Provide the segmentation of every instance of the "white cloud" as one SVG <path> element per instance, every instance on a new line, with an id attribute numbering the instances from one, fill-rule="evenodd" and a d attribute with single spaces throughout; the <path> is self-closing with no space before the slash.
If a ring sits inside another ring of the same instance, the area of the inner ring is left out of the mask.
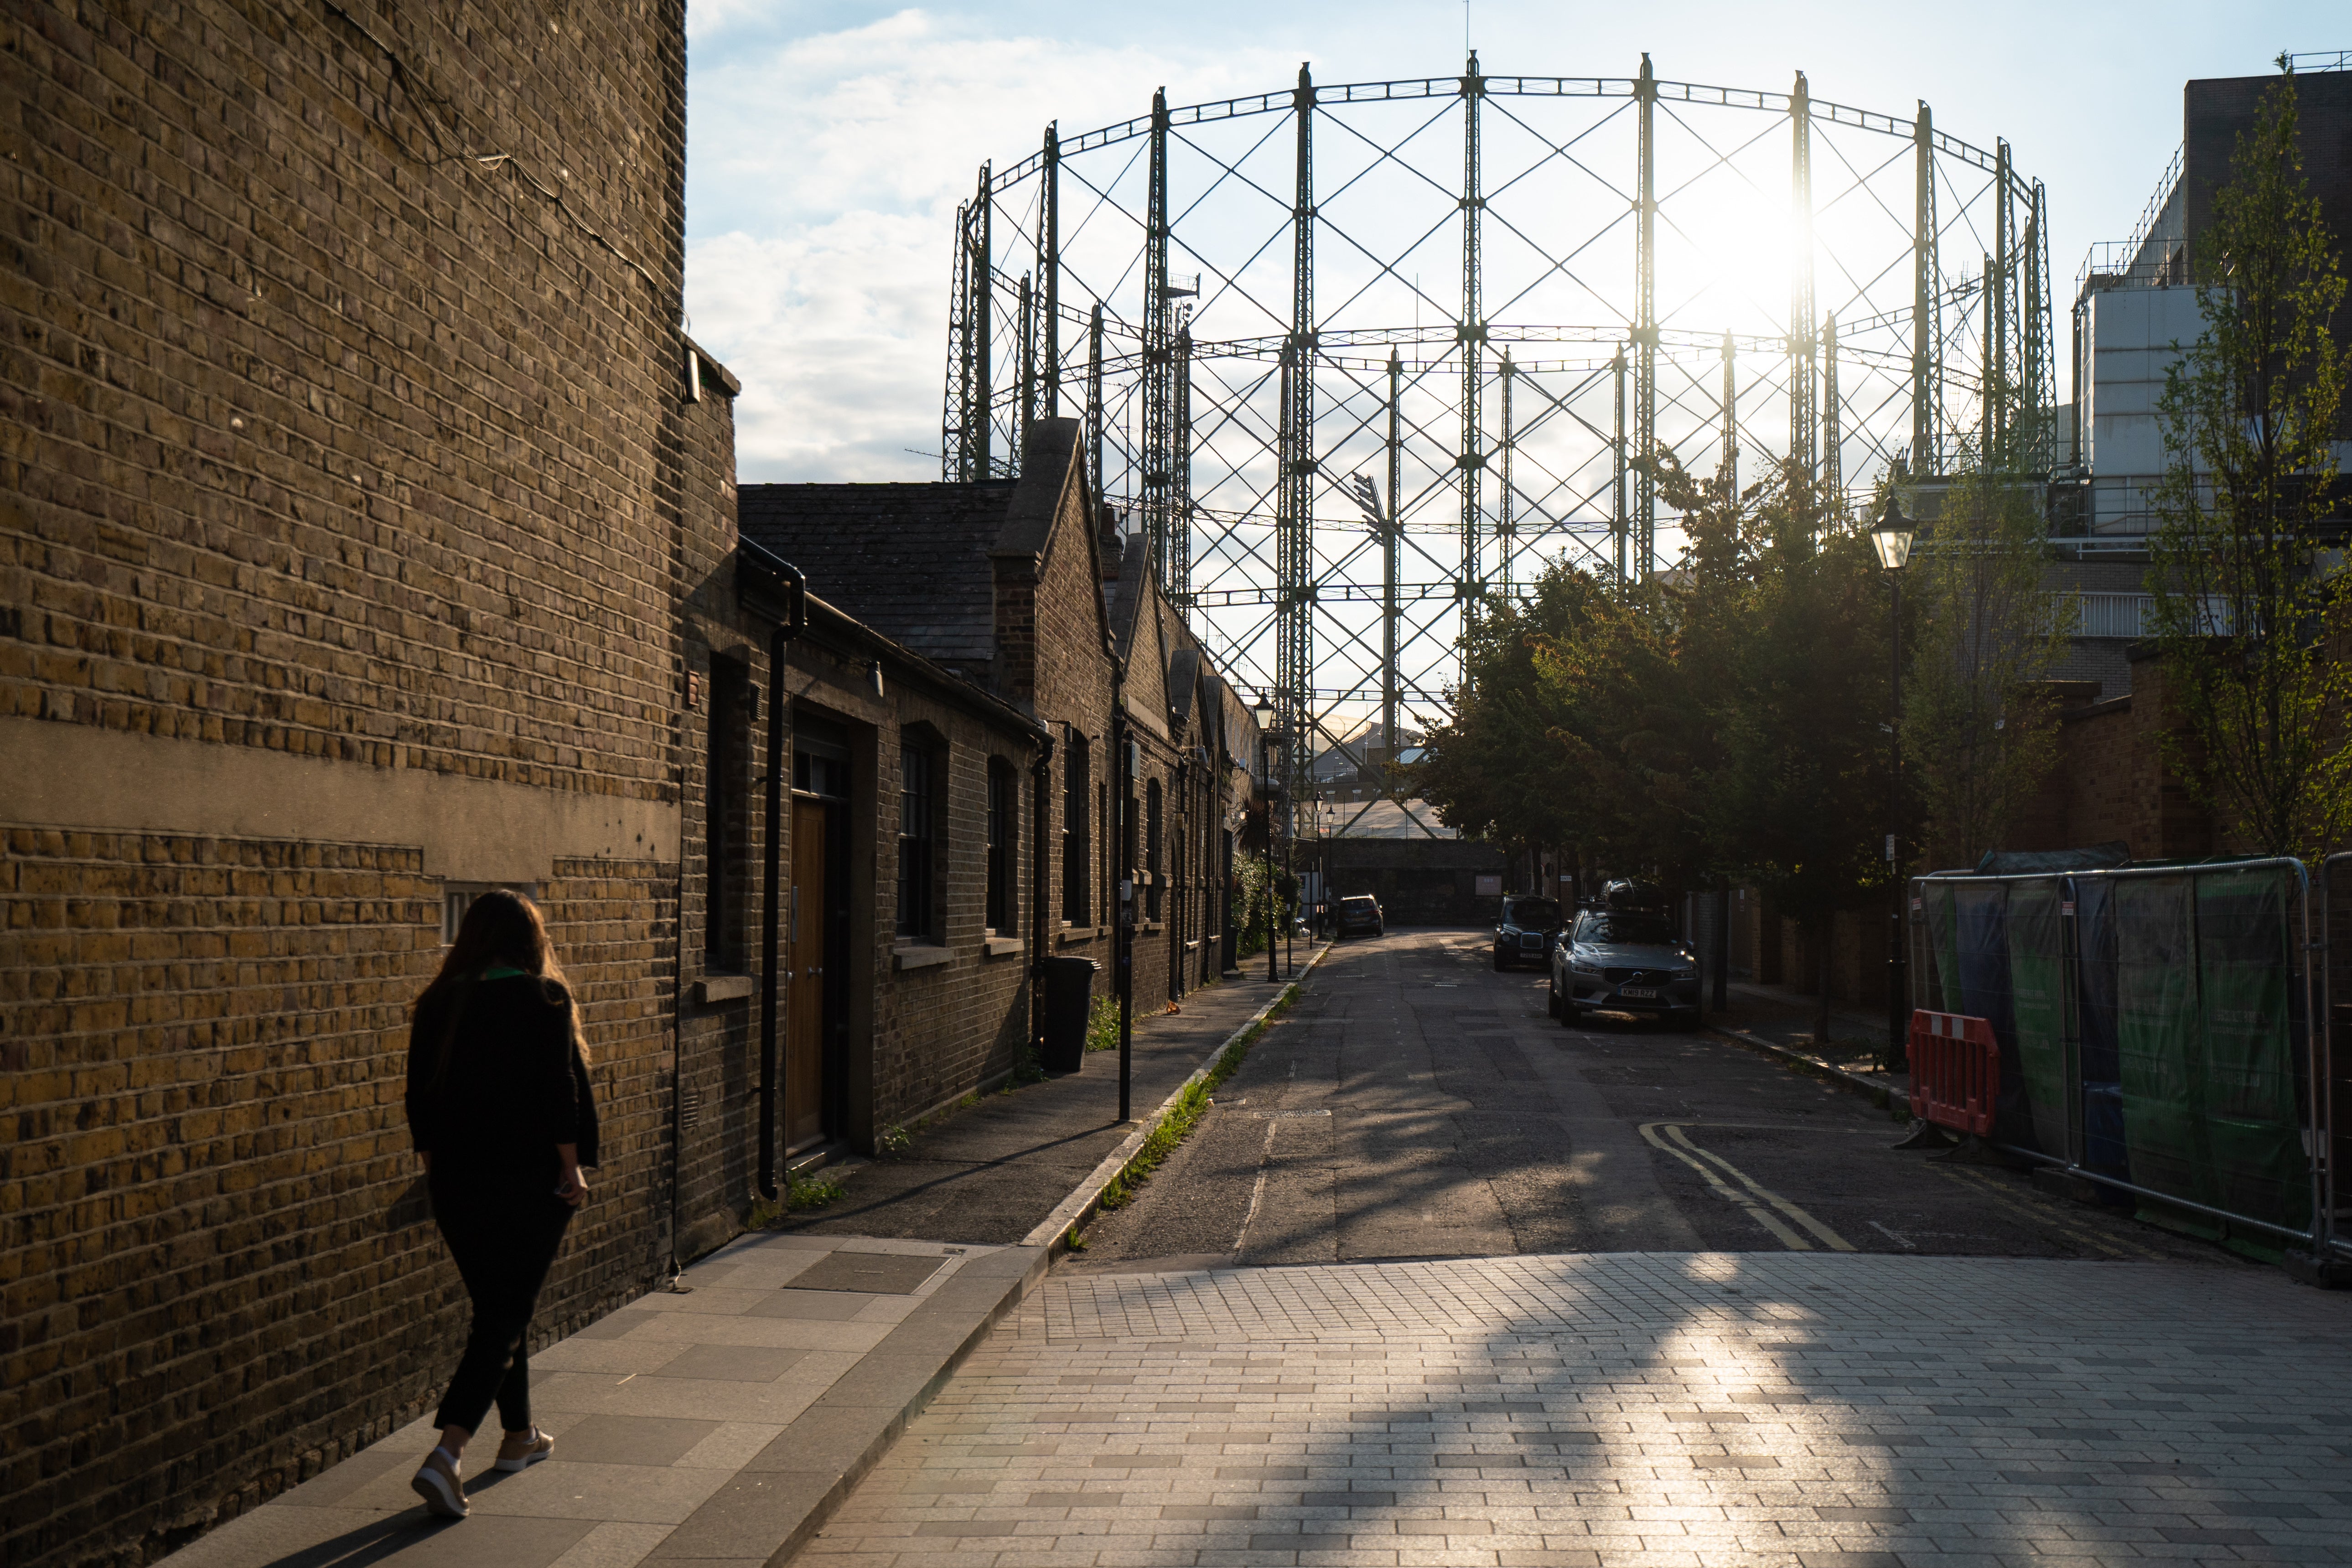
<path id="1" fill-rule="evenodd" d="M 944 345 L 942 258 L 930 222 L 922 217 L 861 212 L 783 237 L 726 234 L 688 247 L 695 336 L 734 369 L 745 385 L 736 408 L 739 468 L 744 480 L 936 478 L 938 462 L 903 450 L 936 451 Z"/>
<path id="2" fill-rule="evenodd" d="M 794 38 L 773 36 L 748 0 L 697 0 L 689 15 L 693 50 L 687 298 L 696 336 L 745 383 L 739 406 L 739 465 L 746 479 L 921 478 L 937 475 L 936 461 L 907 453 L 938 449 L 951 219 L 984 157 L 1011 163 L 1035 148 L 1049 119 L 1074 132 L 1148 110 L 1151 86 L 1181 75 L 1186 100 L 1220 95 L 1231 81 L 1282 80 L 1275 61 L 1256 50 L 1222 50 L 1209 63 L 1140 48 L 982 34 L 915 9 L 848 29 Z"/>

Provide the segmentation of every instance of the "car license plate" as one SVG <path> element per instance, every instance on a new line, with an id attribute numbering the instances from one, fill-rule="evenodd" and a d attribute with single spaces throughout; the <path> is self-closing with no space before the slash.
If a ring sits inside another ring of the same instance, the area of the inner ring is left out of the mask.
<path id="1" fill-rule="evenodd" d="M 1626 986 L 1619 989 L 1618 995 L 1629 999 L 1656 999 L 1660 994 L 1655 988 Z"/>

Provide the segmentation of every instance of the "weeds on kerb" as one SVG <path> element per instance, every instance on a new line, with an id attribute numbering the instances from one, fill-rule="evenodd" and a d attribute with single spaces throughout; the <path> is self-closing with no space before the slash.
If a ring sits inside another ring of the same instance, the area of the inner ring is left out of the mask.
<path id="1" fill-rule="evenodd" d="M 1289 1005 L 1295 990 L 1267 1014 L 1267 1017 L 1223 1054 L 1216 1066 L 1183 1091 L 1137 1152 L 1103 1193 L 1098 1207 L 1108 1212 L 1123 1206 L 1206 1114 L 1215 1090 L 1237 1070 L 1258 1038 Z"/>

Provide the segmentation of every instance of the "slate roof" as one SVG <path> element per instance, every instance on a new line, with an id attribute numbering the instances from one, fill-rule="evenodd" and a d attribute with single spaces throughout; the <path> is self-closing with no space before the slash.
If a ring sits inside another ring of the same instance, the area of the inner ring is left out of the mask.
<path id="1" fill-rule="evenodd" d="M 1004 528 L 1014 480 L 971 483 L 845 483 L 744 484 L 739 489 L 739 520 L 742 534 L 778 553 L 805 573 L 810 592 L 916 652 L 949 667 L 983 673 L 995 654 L 994 578 L 989 554 Z"/>

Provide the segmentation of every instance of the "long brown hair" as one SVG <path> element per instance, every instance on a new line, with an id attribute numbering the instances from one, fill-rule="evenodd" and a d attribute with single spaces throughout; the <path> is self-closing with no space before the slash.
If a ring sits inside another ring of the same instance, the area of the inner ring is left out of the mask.
<path id="1" fill-rule="evenodd" d="M 464 997 L 459 988 L 479 978 L 484 969 L 502 964 L 538 978 L 551 1004 L 562 1001 L 567 1007 L 573 1044 L 583 1062 L 589 1059 L 576 1000 L 571 996 L 540 911 L 529 897 L 501 888 L 483 893 L 471 901 L 435 979 L 420 997 L 418 1005 L 456 992 L 434 1077 L 437 1080 L 446 1068 Z"/>

